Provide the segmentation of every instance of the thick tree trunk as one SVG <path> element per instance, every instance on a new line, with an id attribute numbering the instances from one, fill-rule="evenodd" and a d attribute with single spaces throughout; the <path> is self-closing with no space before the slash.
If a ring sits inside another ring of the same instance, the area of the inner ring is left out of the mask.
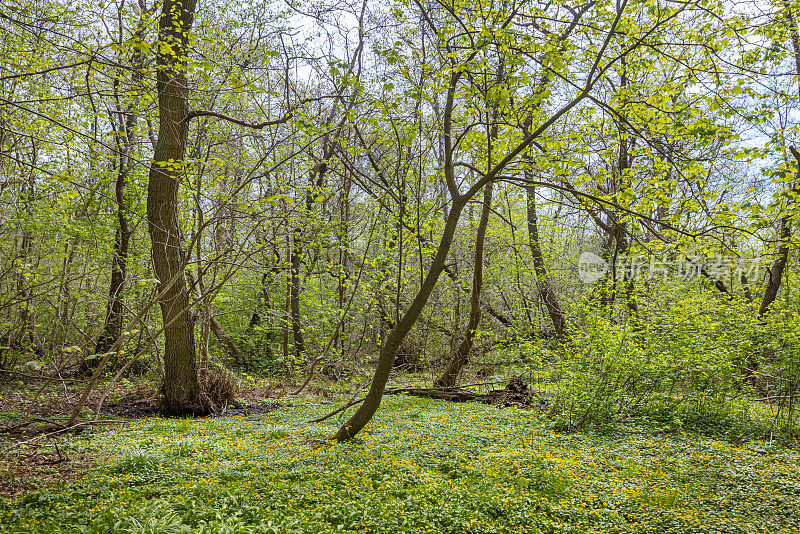
<path id="1" fill-rule="evenodd" d="M 199 390 L 193 320 L 189 312 L 189 298 L 184 271 L 186 254 L 182 247 L 177 204 L 179 177 L 182 172 L 188 134 L 188 91 L 185 60 L 189 32 L 193 22 L 196 0 L 164 0 L 159 25 L 157 84 L 159 103 L 159 130 L 152 164 L 150 168 L 147 204 L 148 226 L 152 244 L 152 254 L 156 276 L 163 287 L 175 277 L 175 281 L 159 300 L 165 330 L 164 378 L 162 386 L 163 398 L 162 410 L 167 414 L 178 415 L 201 411 L 198 401 Z"/>

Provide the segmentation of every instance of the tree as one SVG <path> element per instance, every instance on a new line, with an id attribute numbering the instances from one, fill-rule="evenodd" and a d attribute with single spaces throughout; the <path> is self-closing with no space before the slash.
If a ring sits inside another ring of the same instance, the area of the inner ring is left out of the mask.
<path id="1" fill-rule="evenodd" d="M 193 319 L 189 311 L 190 304 L 184 269 L 187 263 L 187 254 L 182 245 L 182 238 L 178 215 L 178 185 L 184 167 L 189 121 L 189 89 L 186 71 L 189 35 L 194 19 L 196 0 L 164 0 L 159 21 L 159 36 L 157 44 L 157 82 L 159 117 L 159 129 L 149 176 L 147 203 L 148 228 L 151 237 L 153 262 L 160 289 L 163 293 L 159 303 L 162 313 L 165 337 L 164 367 L 165 373 L 162 386 L 164 413 L 176 415 L 204 411 L 199 404 L 199 389 Z"/>
<path id="2" fill-rule="evenodd" d="M 627 12 L 628 4 L 627 0 L 619 4 L 612 17 L 606 19 L 601 11 L 595 12 L 597 23 L 595 37 L 599 36 L 600 41 L 596 51 L 587 54 L 583 81 L 575 86 L 574 92 L 552 111 L 539 118 L 538 124 L 528 135 L 508 142 L 494 164 L 466 192 L 461 192 L 456 177 L 457 161 L 454 154 L 461 138 L 454 136 L 454 109 L 464 73 L 475 66 L 476 58 L 485 47 L 495 47 L 508 55 L 509 46 L 502 41 L 511 36 L 509 28 L 526 6 L 524 2 L 493 12 L 492 24 L 460 35 L 459 49 L 464 51 L 462 56 L 457 52 L 451 33 L 456 34 L 455 27 L 464 28 L 475 27 L 469 8 L 449 5 L 445 6 L 456 20 L 450 20 L 451 27 L 436 24 L 427 5 L 417 3 L 420 15 L 439 38 L 449 64 L 443 76 L 444 84 L 438 89 L 447 95 L 443 115 L 444 161 L 443 169 L 452 202 L 448 216 L 439 238 L 438 248 L 418 291 L 407 310 L 394 326 L 381 348 L 378 363 L 368 392 L 359 408 L 340 428 L 335 437 L 340 441 L 350 440 L 367 424 L 379 406 L 398 348 L 419 317 L 432 292 L 445 265 L 462 210 L 470 199 L 487 184 L 500 178 L 504 169 L 553 124 L 589 96 L 594 87 L 607 71 L 623 57 L 646 42 L 660 28 L 692 5 L 688 3 L 659 15 L 635 37 L 621 46 L 621 51 L 615 55 L 606 55 L 609 43 L 621 37 L 617 32 L 620 24 Z M 554 75 L 566 76 L 564 72 L 553 66 Z M 626 17 L 625 24 L 633 24 Z"/>
<path id="3" fill-rule="evenodd" d="M 464 337 L 452 357 L 448 366 L 435 384 L 444 387 L 451 387 L 455 385 L 462 368 L 467 362 L 475 340 L 477 330 L 482 316 L 481 303 L 481 295 L 483 287 L 484 249 L 486 232 L 492 208 L 492 201 L 494 182 L 490 181 L 484 186 L 483 197 L 475 241 L 473 279 L 470 297 L 470 309 Z M 485 168 L 487 172 L 493 167 L 492 154 L 499 132 L 499 101 L 487 102 L 487 109 L 491 109 L 491 114 L 487 111 L 485 128 L 487 129 L 486 144 Z M 487 94 L 502 95 L 504 88 L 504 64 L 501 58 L 498 67 L 494 86 L 484 88 Z"/>
<path id="4" fill-rule="evenodd" d="M 114 199 L 116 206 L 117 227 L 115 233 L 105 322 L 94 349 L 95 354 L 106 354 L 122 333 L 124 306 L 122 295 L 126 281 L 130 244 L 133 231 L 129 220 L 128 207 L 125 196 L 125 190 L 135 163 L 135 152 L 138 135 L 139 110 L 136 103 L 137 97 L 122 88 L 125 71 L 121 68 L 113 83 L 116 105 L 114 111 L 109 112 L 109 121 L 114 127 L 115 156 L 113 165 L 116 169 L 116 176 L 114 184 Z M 144 56 L 142 52 L 142 44 L 146 28 L 147 18 L 154 9 L 147 6 L 144 0 L 139 0 L 139 6 L 141 13 L 133 38 L 133 45 L 129 62 L 130 82 L 130 92 L 135 92 L 144 78 Z M 120 65 L 124 63 L 123 50 L 124 28 L 120 26 L 118 41 Z M 84 371 L 96 366 L 100 360 L 96 357 L 84 360 Z"/>

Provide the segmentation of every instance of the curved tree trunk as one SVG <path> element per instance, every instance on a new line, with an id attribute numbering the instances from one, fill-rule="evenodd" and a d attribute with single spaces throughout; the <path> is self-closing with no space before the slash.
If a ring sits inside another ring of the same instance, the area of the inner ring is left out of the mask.
<path id="1" fill-rule="evenodd" d="M 788 244 L 791 238 L 791 228 L 792 218 L 791 214 L 782 218 L 779 232 L 781 243 L 778 251 L 778 255 L 770 269 L 770 277 L 759 310 L 759 316 L 766 314 L 777 297 L 783 276 L 789 253 Z M 800 32 L 789 2 L 783 1 L 786 9 L 785 14 L 792 43 L 795 66 L 795 73 L 798 77 L 798 88 L 800 92 Z M 793 186 L 793 190 L 796 194 L 800 188 L 800 153 L 793 147 L 789 147 L 791 152 L 798 164 L 798 168 Z"/>
<path id="2" fill-rule="evenodd" d="M 335 436 L 338 441 L 347 441 L 356 435 L 369 421 L 380 405 L 386 383 L 388 379 L 398 350 L 401 344 L 421 313 L 436 284 L 445 264 L 465 200 L 461 198 L 453 201 L 445 227 L 442 234 L 437 252 L 419 291 L 412 302 L 409 308 L 400 318 L 396 325 L 390 332 L 382 345 L 377 366 L 368 392 L 363 402 L 356 411 L 339 430 Z"/>
<path id="3" fill-rule="evenodd" d="M 792 237 L 791 227 L 793 217 L 791 212 L 781 219 L 779 234 L 780 243 L 777 255 L 770 268 L 769 273 L 769 279 L 759 309 L 759 317 L 766 314 L 776 299 L 779 291 L 788 259 L 789 249 L 789 243 Z M 796 195 L 800 190 L 800 153 L 793 147 L 789 147 L 798 164 L 798 170 L 795 175 L 795 183 L 792 190 Z"/>
<path id="4" fill-rule="evenodd" d="M 339 441 L 347 441 L 356 435 L 369 421 L 379 407 L 399 347 L 419 317 L 432 292 L 445 265 L 462 211 L 467 202 L 484 187 L 499 178 L 501 172 L 555 122 L 584 100 L 599 78 L 590 78 L 582 91 L 552 114 L 533 131 L 528 134 L 511 149 L 466 192 L 460 195 L 455 173 L 454 148 L 452 131 L 454 102 L 459 81 L 464 73 L 464 69 L 452 69 L 447 87 L 446 105 L 443 111 L 444 162 L 443 169 L 448 190 L 452 199 L 452 205 L 439 241 L 439 245 L 423 281 L 408 310 L 402 315 L 382 346 L 377 365 L 369 390 L 362 403 L 354 413 L 340 428 L 334 437 Z M 609 36 L 613 34 L 621 17 L 620 11 L 609 28 Z M 512 22 L 516 16 L 512 12 L 503 24 L 503 28 Z M 480 50 L 474 49 L 471 59 L 478 54 Z M 433 26 L 427 15 L 423 12 L 427 22 Z"/>
<path id="5" fill-rule="evenodd" d="M 166 414 L 179 415 L 201 411 L 198 401 L 199 390 L 193 320 L 189 312 L 189 298 L 184 271 L 186 254 L 182 247 L 177 205 L 179 177 L 182 172 L 188 134 L 188 91 L 185 60 L 189 32 L 193 22 L 196 0 L 164 0 L 159 25 L 157 84 L 159 105 L 159 130 L 149 177 L 147 204 L 148 227 L 151 238 L 155 273 L 162 287 L 175 277 L 176 279 L 159 301 L 165 328 L 164 380 L 162 385 L 163 399 L 162 409 Z"/>

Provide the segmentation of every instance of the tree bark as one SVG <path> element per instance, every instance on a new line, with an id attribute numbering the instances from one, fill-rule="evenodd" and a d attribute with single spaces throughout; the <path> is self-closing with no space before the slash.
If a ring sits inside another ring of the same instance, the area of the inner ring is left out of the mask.
<path id="1" fill-rule="evenodd" d="M 295 356 L 302 357 L 305 353 L 305 342 L 303 334 L 300 313 L 300 272 L 301 256 L 303 248 L 302 230 L 298 227 L 294 228 L 292 242 L 290 262 L 291 262 L 290 283 L 290 311 L 291 323 Z"/>
<path id="2" fill-rule="evenodd" d="M 389 377 L 398 350 L 401 344 L 421 313 L 436 284 L 445 264 L 461 212 L 466 202 L 462 197 L 453 201 L 445 227 L 442 234 L 437 252 L 419 291 L 410 306 L 387 336 L 382 345 L 377 366 L 368 392 L 363 403 L 339 430 L 335 436 L 338 441 L 347 441 L 356 435 L 369 421 L 380 405 L 386 383 Z"/>
<path id="3" fill-rule="evenodd" d="M 297 225 L 293 233 L 291 252 L 291 278 L 290 309 L 295 356 L 302 358 L 305 354 L 305 342 L 300 314 L 300 269 L 303 252 L 306 244 L 301 227 Z M 310 217 L 315 204 L 315 196 L 324 185 L 325 176 L 328 168 L 326 161 L 333 155 L 333 145 L 326 140 L 323 152 L 323 160 L 310 171 L 308 185 L 305 192 L 306 217 Z"/>
<path id="4" fill-rule="evenodd" d="M 126 278 L 129 249 L 132 232 L 126 214 L 127 209 L 124 192 L 134 160 L 130 155 L 134 148 L 138 115 L 135 104 L 129 103 L 124 110 L 118 106 L 119 125 L 123 125 L 122 136 L 117 135 L 118 167 L 115 183 L 115 200 L 117 216 L 117 226 L 112 257 L 111 274 L 105 323 L 103 330 L 98 337 L 95 349 L 95 354 L 107 353 L 120 334 L 123 316 L 123 305 L 122 294 Z M 133 88 L 143 80 L 143 56 L 139 47 L 134 45 L 130 63 L 131 69 L 131 84 Z M 137 45 L 142 41 L 145 30 L 146 12 L 143 10 L 134 38 Z M 99 358 L 85 359 L 82 368 L 86 370 L 97 365 Z"/>
<path id="5" fill-rule="evenodd" d="M 346 441 L 352 438 L 367 424 L 378 408 L 399 347 L 419 317 L 433 290 L 444 267 L 462 211 L 467 202 L 485 186 L 499 178 L 501 172 L 554 123 L 585 99 L 599 78 L 595 76 L 600 59 L 604 54 L 606 45 L 616 30 L 622 15 L 620 10 L 610 25 L 606 40 L 596 59 L 584 88 L 568 102 L 555 111 L 534 130 L 523 138 L 511 149 L 484 175 L 464 193 L 460 195 L 455 173 L 453 134 L 453 113 L 456 91 L 465 69 L 452 68 L 447 86 L 446 104 L 443 113 L 444 161 L 443 170 L 448 190 L 452 198 L 452 205 L 439 241 L 439 245 L 422 283 L 409 308 L 402 316 L 389 334 L 381 349 L 376 369 L 368 392 L 362 404 L 340 428 L 334 437 L 339 441 Z M 422 14 L 426 22 L 435 30 L 435 25 L 423 9 Z M 516 16 L 512 12 L 501 26 L 509 25 Z M 474 49 L 469 57 L 471 61 L 481 49 Z M 452 64 L 456 66 L 455 58 Z"/>
<path id="6" fill-rule="evenodd" d="M 474 259 L 473 283 L 470 298 L 470 311 L 466 334 L 459 345 L 449 364 L 443 374 L 434 384 L 438 387 L 451 387 L 455 385 L 462 368 L 466 365 L 470 353 L 473 348 L 475 333 L 481 319 L 481 295 L 483 284 L 483 264 L 485 237 L 491 211 L 491 204 L 493 193 L 493 182 L 489 182 L 484 188 L 483 203 L 477 230 Z"/>
<path id="7" fill-rule="evenodd" d="M 10 336 L 9 346 L 25 351 L 29 351 L 40 357 L 44 357 L 45 349 L 36 331 L 36 316 L 33 310 L 33 294 L 30 282 L 21 271 L 17 277 L 17 285 L 20 304 L 20 314 L 19 318 L 20 332 L 15 336 Z M 36 180 L 34 172 L 38 153 L 38 147 L 34 142 L 31 152 L 31 167 L 27 179 L 23 180 L 20 195 L 25 213 L 31 222 L 34 217 L 33 204 L 35 200 Z M 26 265 L 35 252 L 35 237 L 31 230 L 26 226 L 22 233 L 19 257 L 22 265 Z"/>
<path id="8" fill-rule="evenodd" d="M 782 218 L 779 233 L 780 244 L 777 257 L 770 268 L 770 276 L 759 310 L 759 316 L 766 314 L 776 298 L 782 282 L 784 270 L 787 263 L 789 250 L 788 245 L 791 238 L 791 231 L 792 215 L 788 214 Z M 800 95 L 800 32 L 795 18 L 792 11 L 792 5 L 784 0 L 785 13 L 793 49 L 795 64 L 795 74 L 798 78 L 798 92 Z M 793 147 L 789 147 L 791 152 L 798 164 L 798 170 L 795 175 L 795 180 L 792 190 L 796 195 L 800 189 L 800 153 Z"/>
<path id="9" fill-rule="evenodd" d="M 186 251 L 182 248 L 177 203 L 179 176 L 183 169 L 188 133 L 188 90 L 186 72 L 187 45 L 196 7 L 196 0 L 164 0 L 159 21 L 159 29 L 157 82 L 159 109 L 159 129 L 152 163 L 150 168 L 147 203 L 148 228 L 150 233 L 155 273 L 162 287 L 175 276 L 175 281 L 159 300 L 165 331 L 164 378 L 162 386 L 162 411 L 172 416 L 202 411 L 199 405 L 199 390 L 193 320 L 189 312 L 189 296 L 184 272 Z"/>
<path id="10" fill-rule="evenodd" d="M 546 308 L 558 338 L 563 338 L 565 334 L 565 315 L 562 309 L 556 293 L 551 284 L 548 276 L 540 243 L 535 196 L 535 186 L 531 185 L 525 187 L 526 195 L 526 203 L 527 225 L 529 240 L 533 261 L 535 274 L 539 295 Z M 532 180 L 531 171 L 526 168 L 527 179 Z"/>
<path id="11" fill-rule="evenodd" d="M 780 243 L 777 255 L 769 271 L 769 279 L 759 309 L 759 316 L 765 315 L 776 299 L 779 291 L 788 259 L 789 249 L 789 243 L 792 237 L 791 227 L 792 223 L 793 215 L 790 210 L 790 213 L 781 218 L 779 234 Z M 793 186 L 792 191 L 795 195 L 800 193 L 800 153 L 793 147 L 789 147 L 798 164 L 798 170 L 795 174 L 795 182 Z M 792 209 L 792 206 L 788 206 L 787 209 Z"/>

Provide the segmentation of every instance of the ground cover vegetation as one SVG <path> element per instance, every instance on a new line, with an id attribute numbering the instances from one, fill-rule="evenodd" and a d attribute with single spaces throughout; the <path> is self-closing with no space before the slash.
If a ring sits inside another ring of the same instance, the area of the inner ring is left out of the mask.
<path id="1" fill-rule="evenodd" d="M 128 426 L 82 436 L 65 446 L 64 455 L 91 449 L 104 456 L 103 467 L 89 471 L 70 483 L 37 489 L 3 506 L 0 523 L 7 532 L 526 532 L 792 532 L 798 530 L 798 450 L 764 443 L 743 445 L 694 434 L 656 430 L 632 423 L 622 432 L 554 433 L 536 412 L 392 395 L 369 427 L 351 443 L 339 444 L 324 439 L 337 429 L 337 421 L 308 425 L 305 421 L 324 412 L 316 398 L 299 399 L 293 408 L 282 408 L 257 418 L 225 417 L 189 420 L 149 418 L 135 421 Z"/>
<path id="2" fill-rule="evenodd" d="M 797 403 L 800 386 L 800 310 L 797 216 L 800 185 L 800 38 L 798 1 L 632 0 L 542 1 L 516 0 L 345 0 L 340 2 L 0 0 L 0 389 L 2 434 L 0 530 L 157 532 L 426 531 L 789 531 L 798 526 Z"/>

